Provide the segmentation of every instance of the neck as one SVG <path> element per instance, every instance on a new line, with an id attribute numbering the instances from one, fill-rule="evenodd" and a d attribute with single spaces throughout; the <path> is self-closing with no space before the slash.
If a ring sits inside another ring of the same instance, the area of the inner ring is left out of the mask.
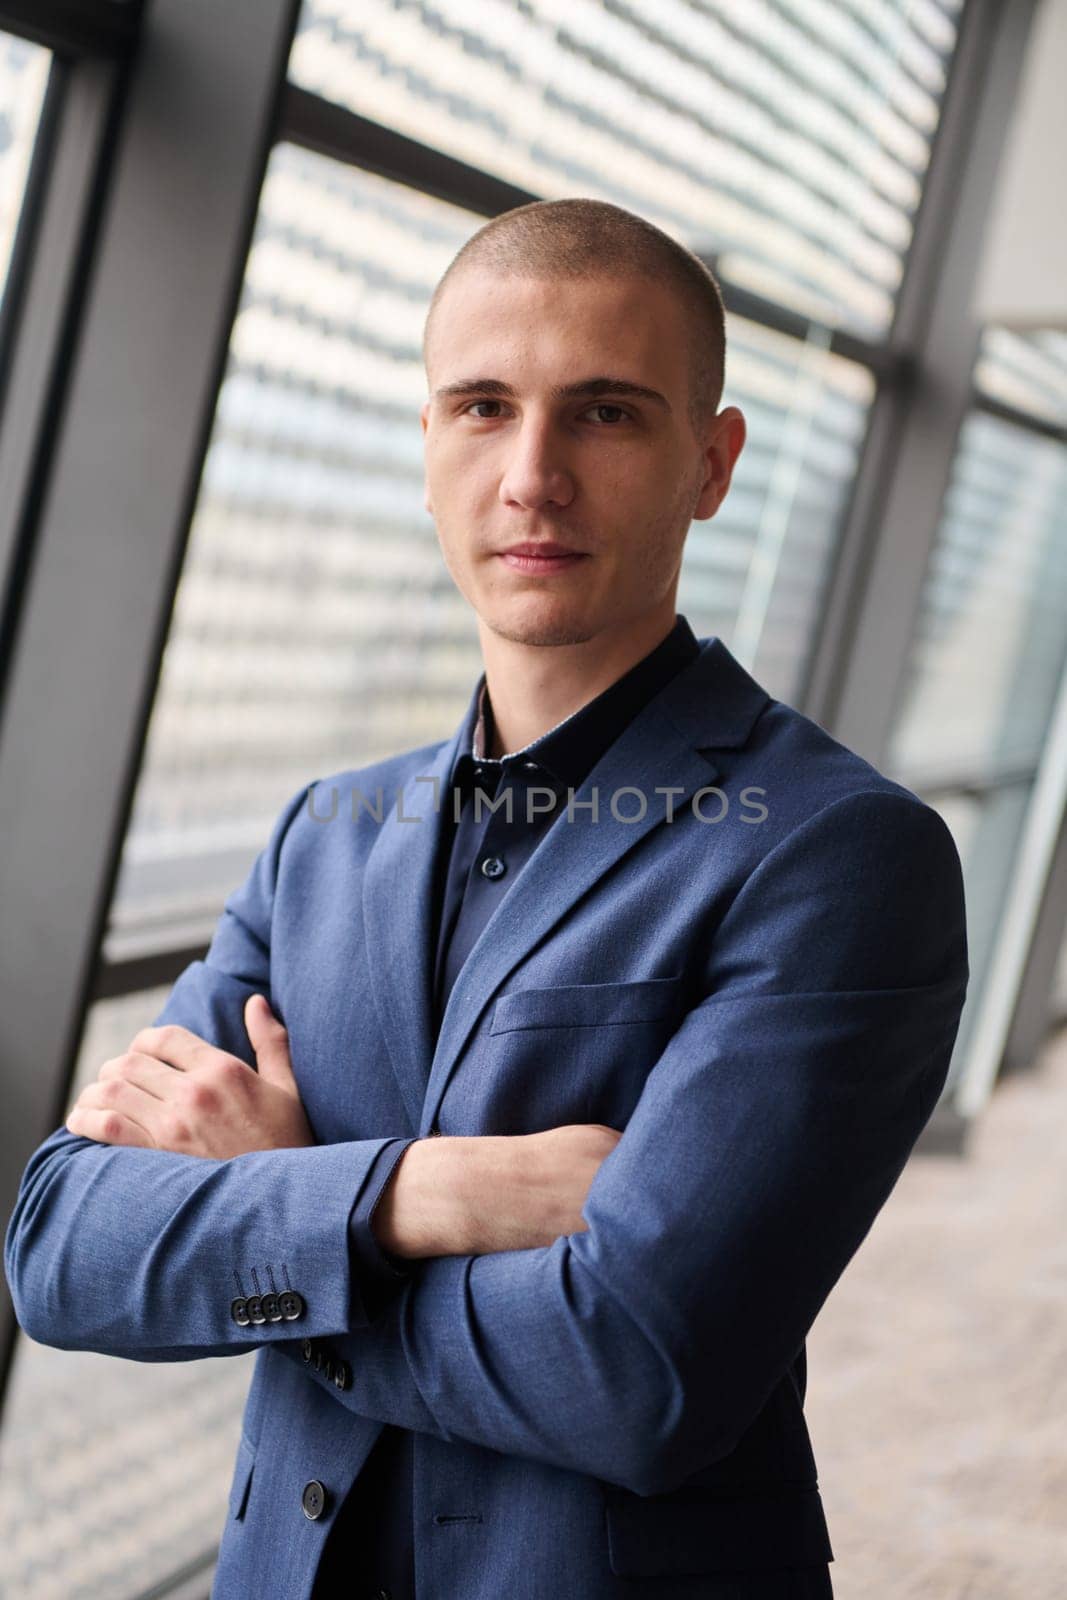
<path id="1" fill-rule="evenodd" d="M 653 611 L 603 630 L 579 643 L 555 645 L 532 645 L 504 637 L 479 622 L 488 697 L 491 703 L 492 737 L 486 755 L 498 759 L 529 744 L 603 692 L 667 637 L 676 622 L 673 594 Z"/>

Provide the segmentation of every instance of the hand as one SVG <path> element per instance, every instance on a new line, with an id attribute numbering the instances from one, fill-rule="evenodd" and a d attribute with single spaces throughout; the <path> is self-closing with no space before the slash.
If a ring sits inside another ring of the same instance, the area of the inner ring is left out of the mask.
<path id="1" fill-rule="evenodd" d="M 106 1144 L 131 1145 L 220 1160 L 255 1150 L 306 1147 L 316 1144 L 306 1117 L 291 1066 L 287 1030 L 272 1012 L 265 996 L 251 995 L 244 1009 L 245 1023 L 259 1072 L 178 1024 L 141 1029 L 124 1054 L 103 1063 L 96 1080 L 83 1090 L 65 1122 L 69 1131 Z"/>
<path id="2" fill-rule="evenodd" d="M 560 1235 L 587 1230 L 581 1211 L 596 1172 L 622 1136 L 619 1131 L 597 1124 L 575 1124 L 522 1136 L 446 1136 L 421 1139 L 410 1145 L 398 1162 L 374 1210 L 370 1227 L 384 1248 L 399 1257 L 481 1254 L 549 1245 Z"/>

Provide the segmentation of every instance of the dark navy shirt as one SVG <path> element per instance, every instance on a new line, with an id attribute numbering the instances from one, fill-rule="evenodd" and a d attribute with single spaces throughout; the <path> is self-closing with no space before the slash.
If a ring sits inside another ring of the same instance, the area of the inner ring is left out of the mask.
<path id="1" fill-rule="evenodd" d="M 499 758 L 491 758 L 492 713 L 483 672 L 470 699 L 448 792 L 442 795 L 442 827 L 435 871 L 431 939 L 435 954 L 434 1030 L 436 1036 L 455 978 L 483 928 L 534 849 L 592 770 L 641 709 L 701 650 L 686 618 L 679 614 L 669 634 L 650 652 L 598 696 L 526 746 Z M 342 1595 L 351 1600 L 414 1600 L 412 1434 L 387 1424 L 382 1431 L 332 1529 L 313 1593 L 320 1600 Z M 376 1242 L 370 1217 L 398 1161 L 413 1139 L 400 1136 L 380 1151 L 353 1207 L 348 1226 L 354 1271 L 371 1314 L 418 1265 L 393 1258 Z"/>

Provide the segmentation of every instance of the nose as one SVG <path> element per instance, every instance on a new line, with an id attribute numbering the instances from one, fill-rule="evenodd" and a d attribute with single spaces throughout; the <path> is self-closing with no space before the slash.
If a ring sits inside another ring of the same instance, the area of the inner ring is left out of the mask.
<path id="1" fill-rule="evenodd" d="M 564 443 L 550 419 L 528 414 L 511 436 L 506 466 L 500 482 L 499 497 L 503 503 L 535 510 L 549 503 L 562 506 L 569 504 L 574 494 L 574 483 L 565 459 Z"/>

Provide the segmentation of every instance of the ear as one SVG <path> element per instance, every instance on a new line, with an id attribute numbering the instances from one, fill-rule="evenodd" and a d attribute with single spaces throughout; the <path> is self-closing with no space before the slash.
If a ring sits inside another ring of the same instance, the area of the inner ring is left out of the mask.
<path id="1" fill-rule="evenodd" d="M 735 406 L 729 406 L 719 413 L 711 424 L 704 451 L 705 475 L 697 505 L 694 511 L 694 520 L 705 520 L 714 515 L 728 491 L 734 467 L 745 442 L 747 430 L 743 413 Z"/>

